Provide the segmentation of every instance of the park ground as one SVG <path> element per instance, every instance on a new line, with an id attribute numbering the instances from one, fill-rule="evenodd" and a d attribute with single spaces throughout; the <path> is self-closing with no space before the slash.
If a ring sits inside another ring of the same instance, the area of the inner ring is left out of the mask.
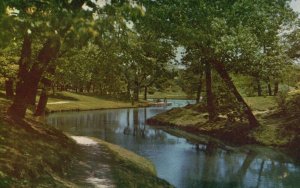
<path id="1" fill-rule="evenodd" d="M 160 114 L 148 120 L 148 124 L 159 126 L 166 126 L 172 128 L 183 130 L 196 134 L 206 134 L 218 138 L 228 144 L 235 145 L 256 144 L 280 148 L 288 152 L 296 157 L 300 157 L 300 148 L 299 150 L 300 136 L 300 90 L 296 90 L 289 93 L 286 104 L 287 108 L 285 112 L 279 110 L 276 97 L 272 96 L 262 97 L 246 97 L 244 98 L 247 103 L 252 109 L 260 124 L 258 127 L 250 128 L 245 120 L 242 122 L 238 119 L 229 122 L 227 117 L 223 115 L 219 115 L 218 119 L 212 122 L 208 121 L 208 114 L 200 110 L 201 105 L 191 105 L 181 108 L 175 108 Z"/>
<path id="2" fill-rule="evenodd" d="M 21 121 L 17 121 L 6 116 L 6 110 L 11 101 L 4 99 L 3 94 L 0 98 L 0 156 L 0 187 L 22 186 L 27 187 L 42 186 L 51 187 L 56 186 L 71 187 L 92 185 L 99 183 L 119 187 L 172 187 L 166 182 L 156 177 L 154 166 L 148 160 L 118 146 L 93 138 L 89 138 L 96 142 L 96 146 L 89 146 L 77 144 L 73 139 L 61 132 L 44 124 L 41 120 L 33 117 L 29 111 L 25 119 Z M 277 111 L 276 98 L 269 97 L 246 97 L 245 99 L 254 111 L 261 124 L 258 128 L 249 130 L 246 125 L 237 121 L 229 125 L 221 118 L 216 122 L 207 122 L 207 114 L 197 112 L 197 106 L 189 106 L 182 108 L 176 108 L 153 118 L 148 121 L 156 125 L 166 125 L 195 133 L 208 134 L 230 144 L 258 144 L 283 148 L 293 148 L 293 154 L 299 155 L 298 147 L 299 139 L 299 116 L 282 114 Z M 48 112 L 76 110 L 90 110 L 114 108 L 123 108 L 145 106 L 150 105 L 144 101 L 133 105 L 129 102 L 67 92 L 62 92 L 51 96 L 47 106 Z M 104 177 L 94 169 L 95 164 L 93 155 L 102 156 L 96 160 L 98 165 L 104 165 Z M 300 96 L 300 91 L 295 91 L 292 96 Z M 183 131 L 177 131 L 176 133 L 186 136 Z M 165 94 L 164 98 L 171 94 Z M 103 182 L 105 178 L 109 180 Z"/>
<path id="3" fill-rule="evenodd" d="M 104 185 L 108 187 L 172 187 L 167 182 L 158 178 L 154 167 L 150 161 L 127 150 L 115 145 L 99 140 L 94 140 L 97 146 L 79 145 L 72 138 L 57 130 L 46 125 L 38 119 L 28 113 L 25 119 L 17 121 L 12 119 L 6 115 L 6 110 L 11 102 L 1 97 L 0 98 L 0 164 L 0 187 L 68 187 Z M 52 107 L 48 105 L 49 110 L 82 110 L 88 110 L 87 105 L 97 103 L 93 108 L 98 109 L 102 109 L 110 107 L 115 108 L 129 107 L 132 104 L 124 102 L 119 102 L 92 97 L 68 93 L 60 95 L 66 101 L 72 101 L 73 103 L 65 103 L 63 109 L 59 109 L 59 106 Z M 98 172 L 94 167 L 101 164 L 104 165 L 103 172 Z M 54 102 L 58 102 L 62 100 L 57 98 L 50 98 L 49 103 Z M 73 100 L 70 100 L 72 96 Z"/>

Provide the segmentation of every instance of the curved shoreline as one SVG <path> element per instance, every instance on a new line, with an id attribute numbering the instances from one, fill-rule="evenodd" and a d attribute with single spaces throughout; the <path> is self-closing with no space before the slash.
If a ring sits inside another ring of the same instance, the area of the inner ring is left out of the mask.
<path id="1" fill-rule="evenodd" d="M 61 131 L 49 126 L 45 126 L 43 119 L 36 118 L 27 114 L 23 120 L 17 121 L 7 116 L 5 109 L 10 105 L 10 101 L 0 101 L 1 112 L 0 115 L 0 153 L 1 155 L 0 160 L 6 162 L 0 164 L 0 187 L 35 187 L 39 186 L 50 187 L 76 187 L 80 185 L 89 185 L 92 183 L 108 183 L 97 181 L 101 178 L 87 179 L 81 179 L 75 180 L 72 175 L 74 173 L 80 176 L 81 171 L 75 172 L 71 170 L 75 168 L 84 166 L 86 170 L 83 175 L 87 175 L 86 173 L 93 173 L 91 168 L 85 165 L 85 157 L 90 154 L 79 145 L 75 143 L 70 137 L 71 135 L 66 134 Z M 109 161 L 113 163 L 112 174 L 115 185 L 123 185 L 145 187 L 174 187 L 166 181 L 157 177 L 152 162 L 128 150 L 100 140 L 94 142 L 99 142 L 102 147 L 106 148 L 110 156 Z M 100 156 L 96 159 L 103 160 Z M 104 165 L 107 160 L 102 161 Z M 135 179 L 136 176 L 140 178 Z"/>
<path id="2" fill-rule="evenodd" d="M 193 123 L 192 121 L 192 116 L 195 116 L 194 112 L 184 112 L 187 113 L 183 119 L 181 115 L 179 120 L 177 115 L 181 113 L 180 110 L 184 111 L 188 109 L 182 108 L 178 108 L 176 109 L 172 109 L 163 113 L 157 115 L 151 118 L 147 119 L 147 124 L 155 127 L 156 126 L 166 127 L 175 130 L 180 130 L 184 132 L 190 133 L 196 136 L 199 134 L 206 135 L 218 139 L 224 143 L 230 146 L 257 145 L 275 148 L 280 150 L 286 153 L 297 160 L 299 163 L 300 151 L 298 146 L 299 142 L 299 135 L 293 135 L 288 132 L 283 136 L 281 137 L 277 135 L 272 139 L 273 133 L 268 134 L 268 128 L 275 125 L 264 125 L 257 128 L 251 128 L 246 123 L 242 124 L 238 122 L 233 123 L 229 125 L 225 118 L 215 122 L 208 122 L 208 120 L 202 117 L 203 119 Z M 186 135 L 178 133 L 183 137 L 189 139 Z M 196 115 L 197 119 L 202 116 Z M 271 138 L 266 138 L 265 134 Z M 192 123 L 186 123 L 191 121 Z"/>

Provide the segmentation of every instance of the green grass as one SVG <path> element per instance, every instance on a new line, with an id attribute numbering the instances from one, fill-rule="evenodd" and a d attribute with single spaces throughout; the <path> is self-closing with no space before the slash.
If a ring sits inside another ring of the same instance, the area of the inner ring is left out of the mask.
<path id="1" fill-rule="evenodd" d="M 94 96 L 90 96 L 68 92 L 60 92 L 54 97 L 50 97 L 48 101 L 47 108 L 50 112 L 57 111 L 78 110 L 91 110 L 100 109 L 121 108 L 136 107 L 140 106 L 147 105 L 147 103 L 135 103 L 134 107 L 130 102 L 128 102 L 105 99 Z M 55 102 L 66 102 L 61 104 Z"/>
<path id="2" fill-rule="evenodd" d="M 148 98 L 161 99 L 165 98 L 170 99 L 186 99 L 190 98 L 182 91 L 178 91 L 174 92 L 168 91 L 170 92 L 155 92 L 154 94 L 150 94 L 149 93 Z M 142 96 L 144 95 L 140 95 L 140 98 L 144 97 Z"/>
<path id="3" fill-rule="evenodd" d="M 228 135 L 239 129 L 243 130 L 244 137 L 239 138 L 240 133 L 235 136 L 238 138 L 236 143 L 243 143 L 243 141 L 247 139 L 251 142 L 258 143 L 264 145 L 288 148 L 296 143 L 298 138 L 300 137 L 300 116 L 293 113 L 296 109 L 294 107 L 284 114 L 278 111 L 275 97 L 245 97 L 246 101 L 254 111 L 261 111 L 257 117 L 260 123 L 260 126 L 252 130 L 242 129 L 242 125 L 248 123 L 244 120 L 243 124 L 238 121 L 234 123 L 226 124 L 226 116 L 222 117 L 219 121 L 213 122 L 208 122 L 207 113 L 200 112 L 193 110 L 197 106 L 192 106 L 184 108 L 179 108 L 168 111 L 151 118 L 149 122 L 153 122 L 153 124 L 177 126 L 179 129 L 202 133 L 215 136 L 221 139 L 226 138 L 224 141 L 229 140 Z M 294 91 L 289 93 L 290 100 L 299 100 L 295 96 L 300 95 L 300 91 Z"/>
<path id="4" fill-rule="evenodd" d="M 190 109 L 182 108 L 175 108 L 171 110 L 164 113 L 159 114 L 154 118 L 156 119 L 163 122 L 168 122 L 168 124 L 173 125 L 179 125 L 184 127 L 189 126 L 195 126 L 200 123 L 204 123 L 208 120 L 202 116 L 206 114 L 202 114 L 198 113 L 197 112 Z"/>
<path id="5" fill-rule="evenodd" d="M 264 111 L 276 108 L 277 106 L 277 102 L 276 104 L 275 97 L 273 96 L 269 96 L 265 97 L 246 97 L 244 98 L 246 102 L 251 108 L 253 110 L 260 111 Z"/>
<path id="6" fill-rule="evenodd" d="M 52 128 L 47 128 L 41 123 L 32 119 L 19 120 L 17 121 L 10 118 L 5 115 L 8 102 L 1 99 L 0 104 L 1 109 L 0 116 L 0 187 L 36 187 L 37 185 L 47 187 L 56 187 L 58 186 L 63 187 L 69 182 L 65 180 L 62 180 L 66 169 L 67 169 L 73 160 L 74 155 L 73 154 L 76 148 L 76 144 L 70 139 L 62 133 Z"/>
<path id="7" fill-rule="evenodd" d="M 73 182 L 71 177 L 73 166 L 80 166 L 83 162 L 81 156 L 89 154 L 84 154 L 77 144 L 71 139 L 58 130 L 49 127 L 33 118 L 28 113 L 26 119 L 17 121 L 6 116 L 6 110 L 11 102 L 0 97 L 0 187 L 76 187 L 76 183 Z M 113 157 L 104 164 L 112 165 L 113 180 L 117 187 L 172 187 L 169 183 L 157 177 L 155 169 L 152 163 L 148 160 L 138 155 L 119 146 L 115 145 L 96 139 L 99 144 L 106 146 Z M 101 157 L 97 160 L 103 160 Z M 73 97 L 77 95 L 70 95 Z"/>
<path id="8" fill-rule="evenodd" d="M 111 163 L 112 167 L 113 176 L 117 187 L 125 188 L 130 187 L 137 187 L 150 188 L 155 187 L 159 188 L 172 187 L 169 183 L 161 179 L 156 176 L 156 171 L 152 163 L 148 160 L 136 154 L 121 147 L 98 139 L 91 138 L 100 144 L 106 146 L 110 150 L 113 155 L 113 159 Z"/>

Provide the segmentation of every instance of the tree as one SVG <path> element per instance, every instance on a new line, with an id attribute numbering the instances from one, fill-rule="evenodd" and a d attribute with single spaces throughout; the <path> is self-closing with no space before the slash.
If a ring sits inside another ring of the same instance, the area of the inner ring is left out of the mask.
<path id="1" fill-rule="evenodd" d="M 98 18 L 94 16 L 94 12 L 100 9 L 95 2 L 89 0 L 71 1 L 63 0 L 65 1 L 26 1 L 26 3 L 22 1 L 6 1 L 6 6 L 12 7 L 19 11 L 13 19 L 19 20 L 18 25 L 24 27 L 19 31 L 26 31 L 21 34 L 23 41 L 22 52 L 20 57 L 19 66 L 18 80 L 16 92 L 16 96 L 11 106 L 8 111 L 9 114 L 19 118 L 24 117 L 27 108 L 30 103 L 34 104 L 38 86 L 43 75 L 50 65 L 58 56 L 62 45 L 70 43 L 73 41 L 84 42 L 98 33 L 94 30 L 100 26 L 94 24 L 96 21 L 103 17 L 103 12 L 98 11 Z M 32 44 L 36 38 L 42 39 L 44 42 L 36 57 L 32 57 Z M 114 4 L 120 6 L 126 2 L 115 1 Z M 84 4 L 87 8 L 83 8 Z"/>
<path id="2" fill-rule="evenodd" d="M 14 90 L 13 85 L 14 87 L 14 82 L 16 78 L 15 76 L 18 69 L 17 65 L 17 61 L 18 57 L 15 55 L 19 49 L 18 50 L 17 44 L 18 43 L 14 42 L 4 48 L 0 51 L 0 76 L 4 77 L 5 79 L 5 85 L 6 95 L 8 98 L 12 98 L 14 94 Z"/>
<path id="3" fill-rule="evenodd" d="M 236 88 L 228 72 L 233 66 L 237 69 L 242 69 L 245 64 L 239 63 L 240 59 L 248 59 L 260 49 L 255 45 L 256 50 L 251 50 L 249 55 L 247 48 L 252 49 L 253 41 L 260 41 L 262 37 L 256 40 L 260 36 L 256 32 L 258 25 L 252 23 L 255 19 L 259 20 L 263 22 L 272 19 L 268 23 L 275 20 L 274 27 L 278 30 L 285 22 L 289 20 L 286 16 L 293 11 L 288 6 L 288 1 L 282 0 L 276 2 L 264 1 L 255 2 L 249 1 L 208 1 L 204 0 L 196 2 L 192 0 L 183 2 L 175 0 L 167 2 L 165 1 L 146 2 L 144 1 L 146 9 L 149 15 L 148 20 L 156 20 L 155 24 L 150 25 L 155 30 L 159 21 L 161 25 L 166 25 L 160 35 L 166 35 L 171 37 L 175 40 L 190 47 L 193 47 L 202 52 L 201 54 L 211 66 L 215 69 L 231 92 L 233 93 L 247 117 L 250 125 L 257 126 L 258 122 L 247 104 Z M 247 39 L 246 42 L 230 43 L 240 38 Z M 246 62 L 251 66 L 256 66 L 250 61 L 241 61 Z M 240 48 L 240 43 L 245 44 L 244 48 Z M 263 33 L 268 33 L 263 26 Z"/>

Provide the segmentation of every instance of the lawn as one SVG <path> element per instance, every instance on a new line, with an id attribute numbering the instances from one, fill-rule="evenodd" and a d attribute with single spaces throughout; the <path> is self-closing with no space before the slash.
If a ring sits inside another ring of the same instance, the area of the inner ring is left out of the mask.
<path id="1" fill-rule="evenodd" d="M 277 104 L 274 96 L 268 96 L 264 97 L 244 97 L 244 98 L 246 102 L 251 108 L 253 110 L 260 111 L 264 111 L 276 108 L 277 106 Z"/>
<path id="2" fill-rule="evenodd" d="M 140 106 L 147 105 L 145 102 L 135 103 L 133 107 L 130 102 L 119 101 L 110 99 L 106 99 L 94 96 L 90 96 L 79 94 L 68 92 L 61 92 L 54 95 L 56 96 L 51 96 L 48 101 L 47 106 L 48 111 L 52 112 L 55 111 L 78 110 L 89 110 L 102 109 L 121 108 L 136 107 Z"/>

